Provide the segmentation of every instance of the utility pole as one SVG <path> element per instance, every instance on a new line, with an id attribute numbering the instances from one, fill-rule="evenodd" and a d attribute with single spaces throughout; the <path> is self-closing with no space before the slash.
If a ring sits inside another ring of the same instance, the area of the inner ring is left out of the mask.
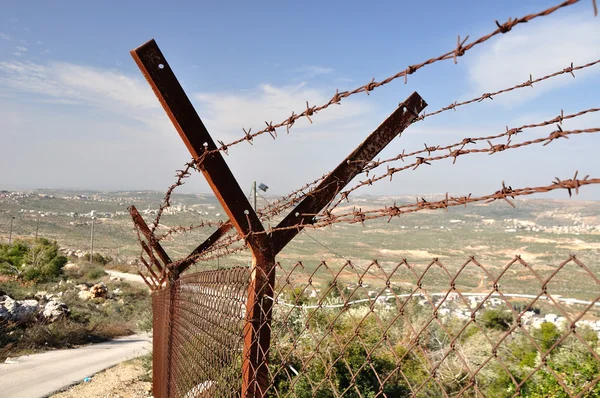
<path id="1" fill-rule="evenodd" d="M 36 242 L 38 238 L 39 225 L 40 217 L 40 212 L 38 212 L 37 217 L 36 226 L 35 237 Z"/>
<path id="2" fill-rule="evenodd" d="M 253 208 L 256 212 L 257 208 L 257 192 L 256 181 L 254 181 L 253 184 L 253 189 L 252 187 L 253 195 Z"/>
<path id="3" fill-rule="evenodd" d="M 91 245 L 90 260 L 90 264 L 92 264 L 93 260 L 94 241 L 94 222 L 95 218 L 96 217 L 92 216 L 91 233 Z"/>
<path id="4" fill-rule="evenodd" d="M 8 243 L 10 247 L 12 241 L 12 237 L 13 221 L 16 218 L 13 216 L 11 216 L 10 223 L 9 238 L 9 242 Z"/>

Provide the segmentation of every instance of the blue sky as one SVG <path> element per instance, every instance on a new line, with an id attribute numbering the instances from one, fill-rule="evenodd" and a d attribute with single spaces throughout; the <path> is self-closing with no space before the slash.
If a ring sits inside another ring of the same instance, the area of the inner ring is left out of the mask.
<path id="1" fill-rule="evenodd" d="M 379 80 L 456 46 L 456 36 L 476 38 L 494 30 L 496 18 L 501 22 L 558 4 L 552 1 L 378 3 L 356 2 L 220 2 L 215 4 L 194 2 L 83 2 L 79 1 L 29 2 L 4 0 L 0 20 L 0 134 L 2 138 L 0 188 L 166 189 L 189 156 L 128 52 L 154 37 L 215 139 L 230 141 L 242 135 L 242 127 L 259 129 L 265 120 L 279 122 L 293 111 L 301 111 L 307 99 L 312 105 L 326 102 L 335 92 L 353 89 L 375 78 Z M 367 95 L 358 95 L 312 118 L 315 124 L 299 123 L 275 142 L 267 135 L 258 138 L 254 146 L 243 144 L 231 150 L 227 160 L 244 188 L 255 179 L 272 187 L 272 192 L 283 194 L 332 169 L 414 90 L 427 100 L 429 112 L 453 102 L 526 81 L 530 73 L 536 78 L 575 63 L 580 64 L 600 59 L 600 18 L 594 18 L 591 2 L 585 1 L 521 26 L 468 52 L 459 62 L 445 61 L 427 67 L 410 76 L 407 85 L 400 79 Z M 539 146 L 492 155 L 475 155 L 433 165 L 397 175 L 392 183 L 382 182 L 359 192 L 363 194 L 390 195 L 440 193 L 491 193 L 500 187 L 502 179 L 514 187 L 545 185 L 556 176 L 567 179 L 578 169 L 582 175 L 600 176 L 600 162 L 592 147 L 600 145 L 597 135 L 578 136 L 543 147 Z M 506 128 L 553 118 L 564 108 L 565 114 L 599 106 L 600 79 L 599 66 L 572 76 L 562 76 L 527 89 L 432 118 L 411 127 L 388 147 L 382 157 L 431 145 L 454 143 L 465 137 L 497 134 Z M 599 127 L 600 116 L 595 114 L 564 123 L 564 129 Z M 199 174 L 182 187 L 183 192 L 208 192 L 208 188 Z M 548 135 L 552 127 L 525 132 L 517 141 Z M 581 197 L 600 199 L 600 189 L 583 189 Z"/>

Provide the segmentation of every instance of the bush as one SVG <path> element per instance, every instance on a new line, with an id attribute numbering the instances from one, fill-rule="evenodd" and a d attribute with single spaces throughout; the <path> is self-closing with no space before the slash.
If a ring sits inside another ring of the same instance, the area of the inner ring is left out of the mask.
<path id="1" fill-rule="evenodd" d="M 92 257 L 92 263 L 95 264 L 105 265 L 111 262 L 112 262 L 112 258 L 109 256 L 104 256 L 99 253 L 94 253 Z M 90 254 L 86 253 L 83 257 L 82 259 L 87 262 L 91 261 L 90 260 Z"/>
<path id="2" fill-rule="evenodd" d="M 62 273 L 62 269 L 67 262 L 67 258 L 63 256 L 59 255 L 59 248 L 57 243 L 41 238 L 36 241 L 32 247 L 28 247 L 22 258 L 20 268 L 17 272 L 18 277 L 23 280 L 38 282 L 46 282 L 56 280 Z M 20 247 L 21 253 L 23 253 L 23 247 Z"/>
<path id="3" fill-rule="evenodd" d="M 0 244 L 0 264 L 7 264 L 17 269 L 18 269 L 22 266 L 25 255 L 29 252 L 29 247 L 24 242 L 18 241 L 12 245 L 4 244 Z"/>
<path id="4" fill-rule="evenodd" d="M 513 321 L 512 313 L 503 310 L 497 309 L 499 310 L 493 309 L 495 310 L 488 310 L 483 313 L 480 320 L 488 328 L 503 331 L 505 331 L 509 329 Z"/>
<path id="5" fill-rule="evenodd" d="M 84 272 L 84 276 L 86 280 L 92 282 L 98 280 L 106 275 L 104 268 L 94 265 L 89 266 L 85 267 Z"/>
<path id="6" fill-rule="evenodd" d="M 144 374 L 140 377 L 140 380 L 144 382 L 152 382 L 152 371 L 153 359 L 152 352 L 149 352 L 139 358 L 141 362 L 142 368 L 144 370 Z"/>

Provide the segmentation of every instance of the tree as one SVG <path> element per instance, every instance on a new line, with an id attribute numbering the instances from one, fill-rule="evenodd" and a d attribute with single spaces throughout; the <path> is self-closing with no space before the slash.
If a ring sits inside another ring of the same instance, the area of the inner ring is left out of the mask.
<path id="1" fill-rule="evenodd" d="M 505 331 L 509 329 L 513 321 L 512 313 L 503 310 L 497 309 L 499 310 L 494 309 L 490 310 L 486 310 L 482 315 L 480 321 L 488 328 L 503 331 Z"/>
<path id="2" fill-rule="evenodd" d="M 532 334 L 534 339 L 538 340 L 538 343 L 544 352 L 548 351 L 560 337 L 561 335 L 559 330 L 554 324 L 549 322 L 544 322 L 546 323 L 542 323 L 539 329 L 535 329 Z"/>
<path id="3" fill-rule="evenodd" d="M 37 239 L 35 244 L 30 248 L 24 257 L 22 269 L 20 273 L 20 278 L 27 280 L 39 282 L 45 282 L 55 279 L 62 274 L 62 269 L 67 262 L 67 258 L 63 256 L 59 255 L 59 248 L 56 242 L 52 242 L 45 238 Z"/>

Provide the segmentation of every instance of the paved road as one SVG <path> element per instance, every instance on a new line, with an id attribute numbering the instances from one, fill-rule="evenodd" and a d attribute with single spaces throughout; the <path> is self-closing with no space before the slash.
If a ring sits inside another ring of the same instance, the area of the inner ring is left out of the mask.
<path id="1" fill-rule="evenodd" d="M 111 270 L 107 270 L 105 271 L 108 275 L 118 277 L 125 281 L 132 282 L 138 282 L 144 284 L 146 283 L 143 280 L 139 275 L 135 274 L 125 273 Z"/>
<path id="2" fill-rule="evenodd" d="M 147 353 L 151 348 L 151 336 L 145 333 L 117 339 L 76 349 L 51 351 L 38 354 L 24 356 L 16 358 L 17 363 L 0 364 L 0 398 L 31 398 L 44 397 L 56 391 L 76 383 L 81 382 L 84 378 L 124 361 Z"/>

